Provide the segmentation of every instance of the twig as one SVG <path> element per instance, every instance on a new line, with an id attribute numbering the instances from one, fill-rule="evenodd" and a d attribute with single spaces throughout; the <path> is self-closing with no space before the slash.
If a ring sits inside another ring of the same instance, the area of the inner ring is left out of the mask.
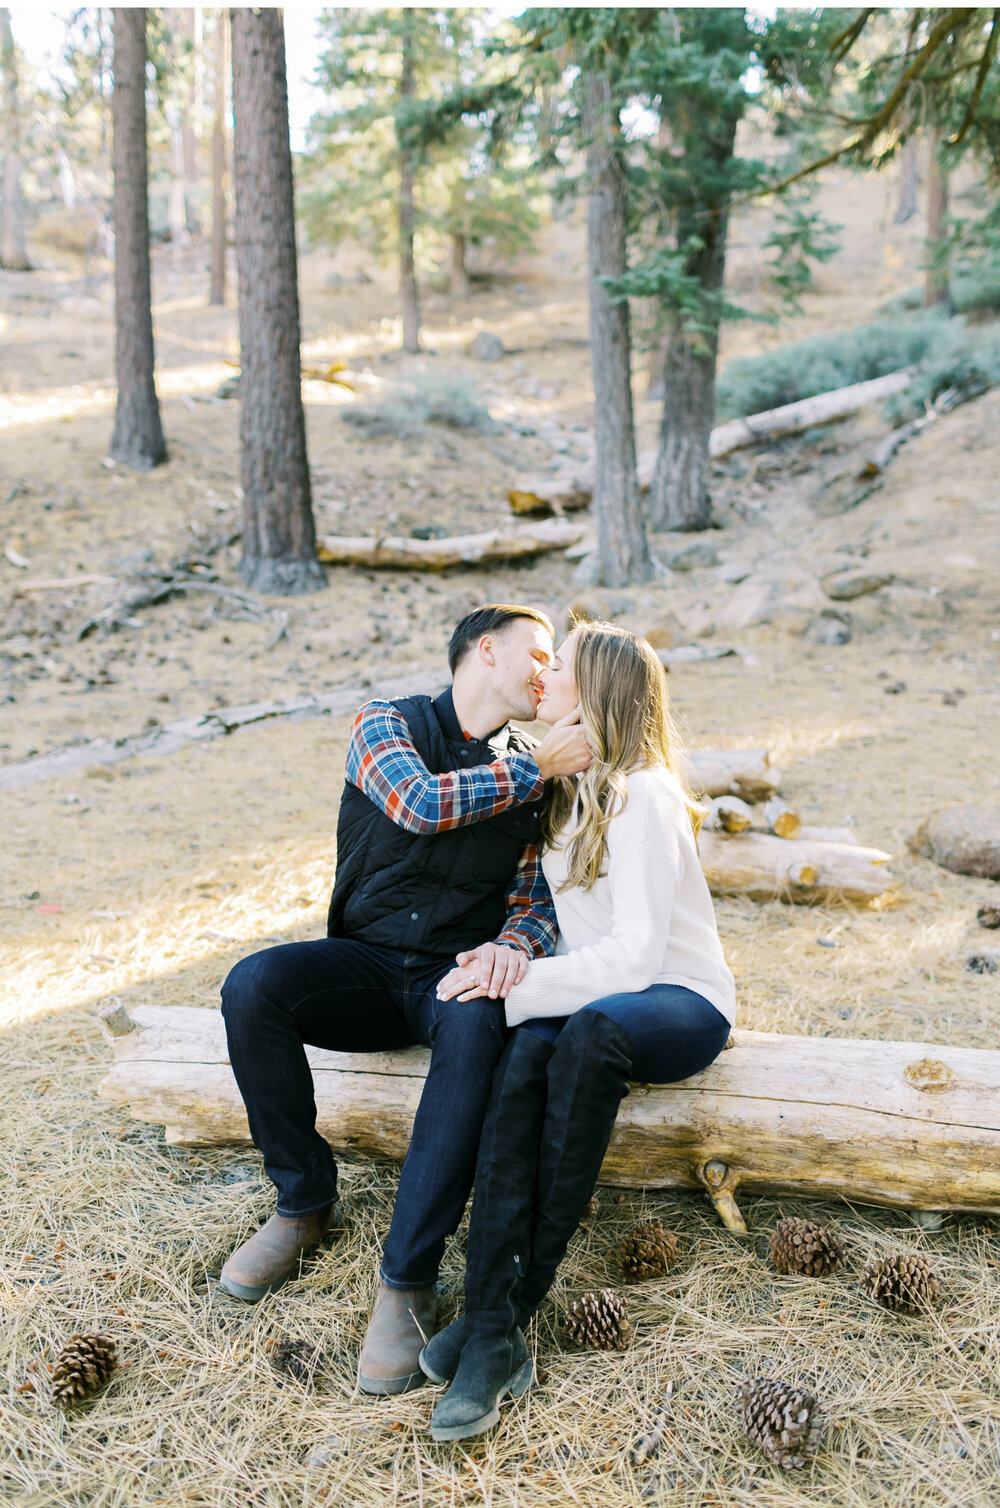
<path id="1" fill-rule="evenodd" d="M 639 1465 L 649 1458 L 657 1454 L 663 1442 L 667 1420 L 671 1413 L 675 1384 L 672 1380 L 666 1385 L 663 1403 L 655 1410 L 647 1430 L 639 1436 L 631 1452 L 632 1465 Z"/>

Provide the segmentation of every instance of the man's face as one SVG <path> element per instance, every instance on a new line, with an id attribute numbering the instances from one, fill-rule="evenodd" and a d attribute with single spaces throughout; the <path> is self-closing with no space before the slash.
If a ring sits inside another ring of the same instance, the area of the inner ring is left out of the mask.
<path id="1" fill-rule="evenodd" d="M 541 624 L 529 619 L 516 619 L 500 631 L 485 638 L 480 644 L 493 659 L 490 669 L 495 690 L 507 709 L 507 716 L 526 721 L 534 721 L 543 692 L 542 673 L 554 660 L 553 638 Z"/>

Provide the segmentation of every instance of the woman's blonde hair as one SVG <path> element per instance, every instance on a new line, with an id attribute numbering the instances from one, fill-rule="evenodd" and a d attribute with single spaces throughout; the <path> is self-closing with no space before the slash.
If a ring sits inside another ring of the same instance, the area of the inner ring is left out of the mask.
<path id="1" fill-rule="evenodd" d="M 576 780 L 560 776 L 554 781 L 550 800 L 542 819 L 542 837 L 550 847 L 578 807 L 579 825 L 570 847 L 568 872 L 561 889 L 579 887 L 589 892 L 603 871 L 609 822 L 627 803 L 627 777 L 630 772 L 657 765 L 666 766 L 680 782 L 693 829 L 697 833 L 705 813 L 688 791 L 681 746 L 669 709 L 665 669 L 649 643 L 632 632 L 608 622 L 589 621 L 575 625 L 571 635 L 575 650 L 574 666 L 581 720 L 594 754 L 593 764 Z"/>

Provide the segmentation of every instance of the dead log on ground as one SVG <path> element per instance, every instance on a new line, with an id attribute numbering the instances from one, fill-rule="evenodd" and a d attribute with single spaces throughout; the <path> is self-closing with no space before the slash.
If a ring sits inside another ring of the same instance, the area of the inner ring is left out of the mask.
<path id="1" fill-rule="evenodd" d="M 733 1047 L 704 1072 L 668 1088 L 638 1084 L 624 1101 L 600 1179 L 622 1187 L 706 1189 L 730 1229 L 745 1230 L 734 1197 L 740 1187 L 888 1205 L 915 1213 L 973 1209 L 1000 1213 L 1000 1052 L 914 1043 L 801 1037 L 736 1030 Z M 246 1114 L 228 1061 L 222 1015 L 201 1008 L 139 1006 L 132 1010 L 137 1029 L 128 1031 L 112 1001 L 114 1065 L 98 1087 L 102 1099 L 127 1106 L 135 1119 L 165 1125 L 167 1143 L 196 1146 L 249 1142 Z M 319 1128 L 340 1156 L 403 1160 L 430 1055 L 423 1048 L 355 1056 L 307 1048 L 315 1082 Z"/>
<path id="2" fill-rule="evenodd" d="M 182 719 L 131 737 L 115 739 L 98 738 L 66 746 L 0 767 L 0 791 L 23 787 L 48 778 L 74 774 L 91 767 L 112 765 L 133 757 L 149 755 L 165 756 L 194 743 L 205 743 L 262 722 L 282 718 L 297 721 L 318 717 L 352 715 L 365 701 L 427 692 L 437 696 L 446 683 L 444 676 L 435 668 L 363 688 L 355 685 L 293 699 L 213 709 L 199 716 Z"/>
<path id="3" fill-rule="evenodd" d="M 906 841 L 910 849 L 954 873 L 1000 879 L 1000 809 L 989 809 L 979 804 L 954 805 L 935 810 Z"/>
<path id="4" fill-rule="evenodd" d="M 784 839 L 794 839 L 799 835 L 802 825 L 798 814 L 777 798 L 766 803 L 763 810 L 763 817 L 770 831 L 777 836 Z"/>
<path id="5" fill-rule="evenodd" d="M 737 796 L 750 803 L 770 800 L 781 782 L 781 772 L 771 768 L 768 750 L 758 749 L 696 750 L 688 752 L 688 768 L 694 786 L 708 797 L 727 795 Z"/>
<path id="6" fill-rule="evenodd" d="M 780 899 L 799 904 L 817 904 L 830 900 L 866 904 L 885 898 L 893 889 L 893 876 L 885 867 L 891 855 L 876 849 L 841 844 L 787 840 L 756 831 L 731 835 L 703 831 L 699 836 L 699 857 L 713 895 L 741 895 L 756 900 Z"/>
<path id="7" fill-rule="evenodd" d="M 739 833 L 747 830 L 752 826 L 753 814 L 748 804 L 737 796 L 725 795 L 712 799 L 710 811 L 705 823 L 706 830 L 730 833 Z"/>
<path id="8" fill-rule="evenodd" d="M 322 536 L 317 545 L 318 558 L 324 563 L 367 567 L 439 571 L 450 567 L 491 564 L 519 560 L 564 548 L 577 542 L 587 532 L 585 523 L 574 524 L 561 519 L 550 519 L 531 525 L 515 525 L 482 533 L 426 540 L 403 536 Z"/>
<path id="9" fill-rule="evenodd" d="M 913 378 L 909 370 L 898 372 L 787 404 L 772 410 L 725 422 L 711 430 L 709 452 L 711 459 L 718 459 L 738 450 L 847 418 L 869 404 L 879 402 L 904 390 Z M 572 469 L 564 468 L 551 477 L 540 477 L 520 482 L 507 494 L 512 510 L 516 513 L 549 509 L 555 512 L 567 507 L 575 509 L 586 506 L 593 489 L 593 464 L 585 462 Z M 651 483 L 656 457 L 655 451 L 644 451 L 636 459 L 641 490 L 647 491 Z"/>

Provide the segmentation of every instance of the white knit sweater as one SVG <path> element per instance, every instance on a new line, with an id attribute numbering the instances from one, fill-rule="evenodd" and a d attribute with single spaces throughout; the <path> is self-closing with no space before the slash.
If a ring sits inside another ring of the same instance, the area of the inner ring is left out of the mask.
<path id="1" fill-rule="evenodd" d="M 554 899 L 559 935 L 555 956 L 531 961 L 525 980 L 511 989 L 505 1004 L 509 1026 L 537 1017 L 570 1015 L 584 1005 L 611 994 L 641 992 L 657 981 L 684 986 L 707 999 L 732 1023 L 735 1013 L 735 983 L 723 955 L 710 894 L 698 857 L 693 833 L 679 782 L 665 767 L 657 766 L 628 775 L 628 802 L 608 823 L 606 871 L 589 893 L 578 887 L 559 891 L 568 870 L 568 852 L 573 833 L 570 825 L 542 858 L 542 866 Z"/>

